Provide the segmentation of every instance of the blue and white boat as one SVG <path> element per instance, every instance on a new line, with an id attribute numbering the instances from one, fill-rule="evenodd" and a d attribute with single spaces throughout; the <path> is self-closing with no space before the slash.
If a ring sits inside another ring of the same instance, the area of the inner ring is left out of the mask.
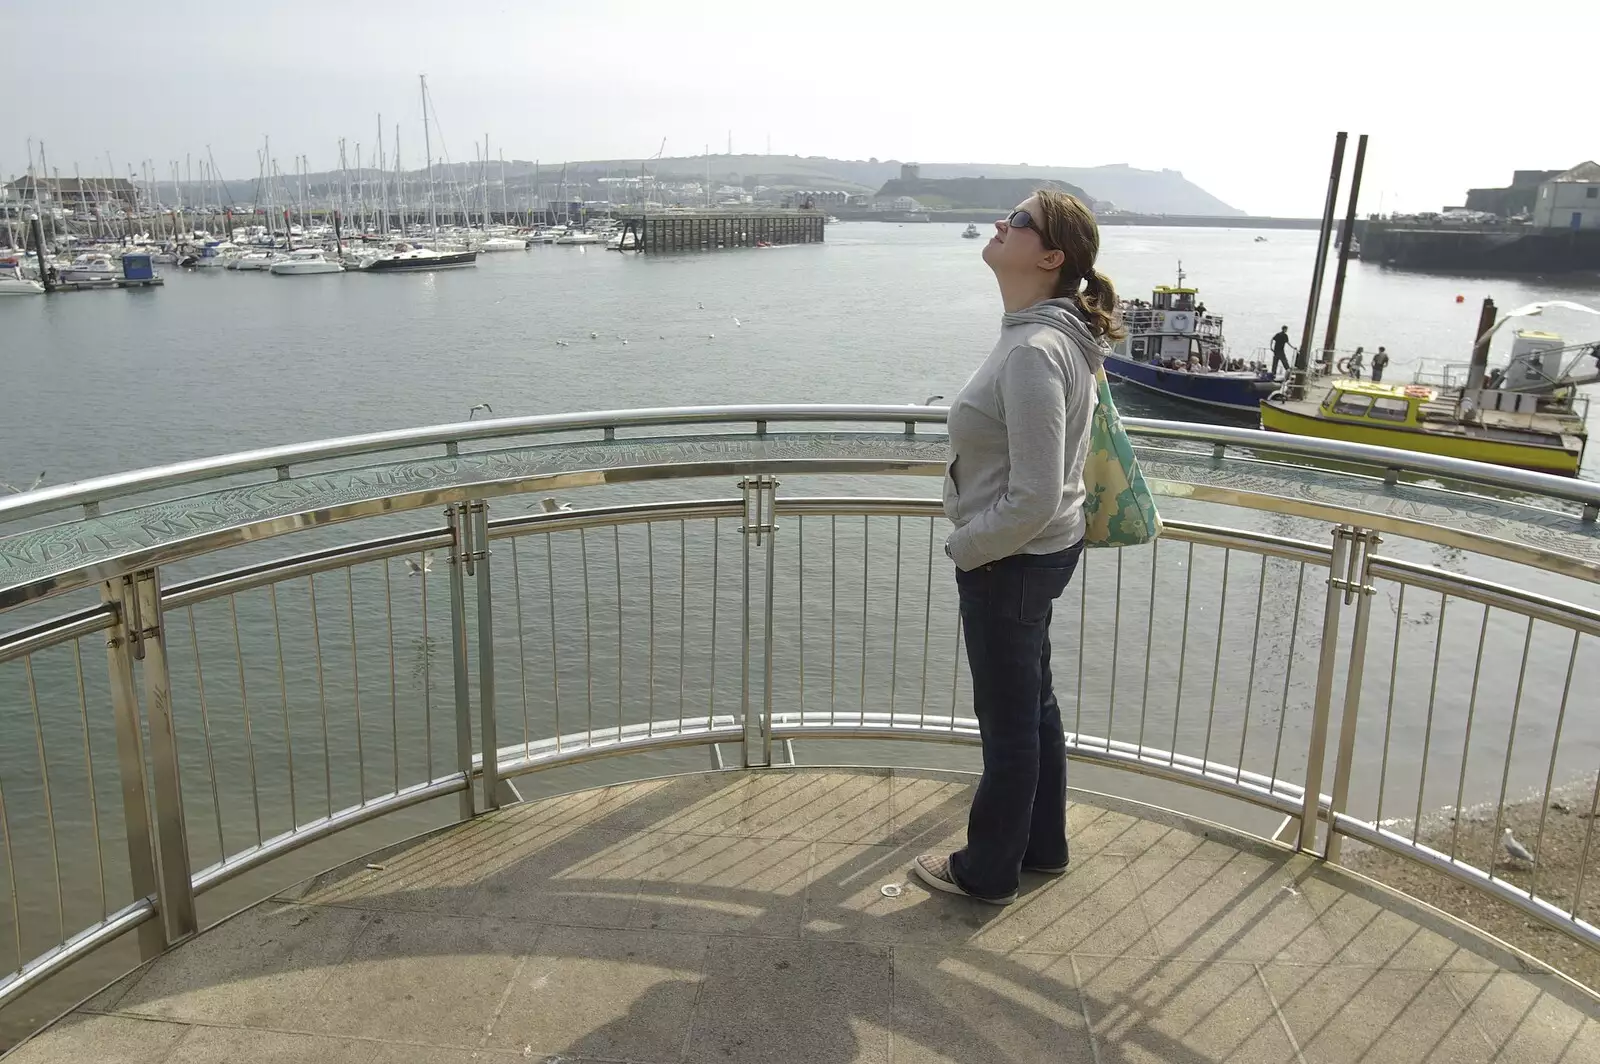
<path id="1" fill-rule="evenodd" d="M 1178 400 L 1255 415 L 1261 401 L 1275 389 L 1274 378 L 1263 363 L 1229 358 L 1223 336 L 1223 317 L 1210 313 L 1198 299 L 1198 289 L 1186 287 L 1180 263 L 1177 286 L 1156 286 L 1149 301 L 1124 299 L 1119 306 L 1127 335 L 1115 344 L 1104 365 L 1107 376 Z"/>

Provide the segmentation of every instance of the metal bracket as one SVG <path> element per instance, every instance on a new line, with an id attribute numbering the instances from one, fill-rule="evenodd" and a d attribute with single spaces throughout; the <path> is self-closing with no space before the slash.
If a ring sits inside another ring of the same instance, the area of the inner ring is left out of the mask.
<path id="1" fill-rule="evenodd" d="M 287 465 L 280 465 L 275 467 L 276 479 L 279 481 L 285 481 L 291 479 L 290 467 Z"/>
<path id="2" fill-rule="evenodd" d="M 1214 443 L 1212 454 L 1213 459 L 1219 461 L 1225 458 L 1226 444 L 1222 443 Z"/>
<path id="3" fill-rule="evenodd" d="M 145 660 L 145 644 L 147 639 L 159 639 L 162 633 L 159 616 L 153 624 L 144 625 L 136 583 L 142 578 L 149 579 L 145 573 L 135 573 L 123 577 L 120 584 L 121 602 L 113 604 L 113 609 L 125 614 L 127 622 L 126 629 L 134 660 L 141 661 Z M 113 641 L 120 637 L 113 635 L 107 646 L 114 645 Z"/>
<path id="4" fill-rule="evenodd" d="M 1582 522 L 1588 524 L 1594 524 L 1600 517 L 1600 504 L 1594 503 L 1587 503 L 1583 508 L 1581 518 Z"/>
<path id="5" fill-rule="evenodd" d="M 1344 605 L 1355 603 L 1357 594 L 1372 595 L 1377 591 L 1366 579 L 1367 561 L 1375 549 L 1382 541 L 1376 532 L 1342 524 L 1335 529 L 1335 536 L 1348 541 L 1351 545 L 1346 556 L 1345 576 L 1340 577 L 1331 573 L 1327 585 L 1344 593 Z"/>
<path id="6" fill-rule="evenodd" d="M 1394 487 L 1398 485 L 1400 470 L 1394 466 L 1386 468 L 1383 482 L 1386 487 Z"/>
<path id="7" fill-rule="evenodd" d="M 614 441 L 616 438 L 616 430 L 614 426 L 607 426 L 603 431 L 603 440 L 608 441 Z"/>
<path id="8" fill-rule="evenodd" d="M 763 544 L 763 535 L 776 532 L 779 527 L 775 521 L 774 512 L 775 492 L 781 483 L 775 478 L 762 474 L 752 479 L 747 477 L 738 483 L 744 494 L 744 522 L 738 530 L 741 535 L 754 535 L 757 547 Z"/>

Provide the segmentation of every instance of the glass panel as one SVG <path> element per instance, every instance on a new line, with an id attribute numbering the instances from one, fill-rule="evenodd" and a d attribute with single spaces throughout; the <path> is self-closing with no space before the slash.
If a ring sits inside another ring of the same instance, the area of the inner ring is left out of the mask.
<path id="1" fill-rule="evenodd" d="M 1334 404 L 1334 413 L 1353 416 L 1364 416 L 1371 404 L 1371 397 L 1357 393 L 1341 393 Z"/>
<path id="2" fill-rule="evenodd" d="M 1388 398 L 1379 398 L 1373 401 L 1371 409 L 1368 414 L 1369 418 L 1400 422 L 1407 420 L 1409 404 L 1404 399 Z"/>

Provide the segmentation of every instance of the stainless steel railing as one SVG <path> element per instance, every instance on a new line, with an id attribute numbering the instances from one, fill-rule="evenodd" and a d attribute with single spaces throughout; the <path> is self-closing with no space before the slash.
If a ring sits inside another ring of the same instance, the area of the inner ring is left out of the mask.
<path id="1" fill-rule="evenodd" d="M 85 529 L 123 503 L 262 471 L 319 484 L 352 458 L 429 448 L 576 431 L 628 451 L 625 483 L 737 475 L 738 496 L 489 516 L 523 492 L 609 483 L 583 465 L 386 490 L 380 501 L 308 498 L 302 510 L 232 525 L 227 539 L 181 536 L 87 562 L 75 557 L 0 590 L 18 624 L 0 632 L 0 883 L 0 955 L 16 959 L 0 986 L 3 1005 L 134 929 L 146 957 L 197 929 L 196 896 L 317 840 L 432 800 L 453 797 L 458 818 L 513 800 L 518 776 L 596 758 L 706 747 L 756 767 L 774 764 L 774 747 L 814 740 L 910 739 L 976 744 L 939 504 L 931 499 L 803 493 L 803 478 L 938 472 L 941 439 L 917 431 L 943 413 L 920 408 L 765 407 L 488 422 L 287 448 L 56 488 L 51 496 L 0 503 L 0 521 L 89 508 Z M 1248 431 L 1144 422 L 1138 432 L 1173 520 L 1153 549 L 1090 554 L 1055 617 L 1058 681 L 1072 757 L 1236 798 L 1286 817 L 1296 846 L 1338 861 L 1346 837 L 1400 854 L 1463 880 L 1598 949 L 1600 931 L 1582 917 L 1592 817 L 1575 879 L 1556 883 L 1539 865 L 1508 875 L 1491 848 L 1509 806 L 1594 771 L 1600 736 L 1573 696 L 1594 682 L 1592 643 L 1600 634 L 1586 550 L 1600 486 L 1376 449 L 1271 438 Z M 1536 591 L 1377 550 L 1394 530 L 1462 556 L 1462 543 L 1482 545 L 1484 565 L 1540 583 Z M 445 524 L 332 543 L 318 528 L 446 502 Z M 1417 500 L 1511 513 L 1502 536 L 1427 523 Z M 1430 810 L 1479 804 L 1495 810 L 1493 834 L 1457 830 L 1445 847 L 1426 824 Z M 167 570 L 232 543 L 255 554 L 249 563 L 164 587 Z M 694 459 L 664 459 L 617 435 L 625 427 L 671 428 Z M 260 557 L 262 535 L 311 537 L 310 550 Z M 38 620 L 43 598 L 69 599 L 96 584 L 99 600 Z M 1321 477 L 1338 489 L 1316 498 L 1271 489 Z M 774 433 L 778 422 L 830 426 L 821 433 Z M 0 554 L 25 554 L 26 534 L 0 539 Z M 1401 517 L 1371 507 L 1393 496 L 1410 506 Z M 908 440 L 909 451 L 884 452 L 885 438 Z M 1448 479 L 1402 485 L 1400 474 Z"/>

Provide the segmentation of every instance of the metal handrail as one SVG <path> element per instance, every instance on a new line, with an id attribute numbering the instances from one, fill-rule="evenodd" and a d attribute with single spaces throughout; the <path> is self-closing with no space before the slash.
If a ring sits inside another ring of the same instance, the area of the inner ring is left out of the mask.
<path id="1" fill-rule="evenodd" d="M 113 499 L 247 473 L 273 471 L 282 478 L 295 465 L 431 446 L 457 447 L 464 443 L 567 432 L 684 425 L 752 423 L 760 436 L 774 423 L 848 422 L 914 425 L 944 423 L 948 413 L 946 407 L 818 404 L 722 406 L 620 410 L 574 415 L 539 415 L 448 424 L 359 435 L 249 451 L 97 477 L 0 499 L 0 524 L 76 506 L 95 506 Z M 1387 470 L 1435 475 L 1476 484 L 1538 494 L 1600 508 L 1600 483 L 1379 446 L 1266 432 L 1258 429 L 1143 418 L 1124 418 L 1124 426 L 1134 435 L 1201 443 L 1229 445 L 1371 465 Z"/>

